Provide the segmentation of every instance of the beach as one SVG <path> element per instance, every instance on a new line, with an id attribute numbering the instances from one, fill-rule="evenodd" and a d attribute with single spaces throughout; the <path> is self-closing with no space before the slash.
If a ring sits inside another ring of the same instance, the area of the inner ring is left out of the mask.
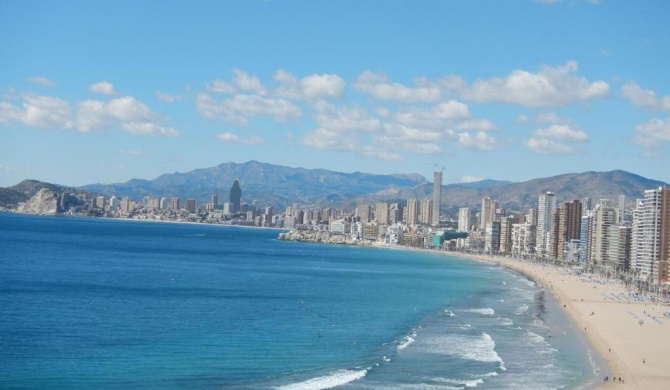
<path id="1" fill-rule="evenodd" d="M 564 310 L 586 336 L 592 347 L 608 365 L 607 372 L 602 373 L 603 383 L 597 388 L 610 389 L 670 389 L 670 371 L 667 367 L 667 354 L 670 350 L 670 318 L 664 316 L 665 312 L 670 312 L 670 306 L 645 300 L 638 300 L 629 295 L 629 290 L 617 281 L 605 281 L 594 275 L 576 275 L 568 268 L 552 266 L 500 257 L 483 256 L 457 253 L 457 256 L 494 263 L 517 271 L 529 277 L 554 296 Z"/>

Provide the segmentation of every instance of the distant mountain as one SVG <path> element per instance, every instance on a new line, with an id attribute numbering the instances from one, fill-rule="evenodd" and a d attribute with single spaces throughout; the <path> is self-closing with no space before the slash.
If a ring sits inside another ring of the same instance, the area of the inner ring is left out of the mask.
<path id="1" fill-rule="evenodd" d="M 83 190 L 94 193 L 139 199 L 145 196 L 164 197 L 194 198 L 200 204 L 209 202 L 212 194 L 217 194 L 220 203 L 228 201 L 229 191 L 235 178 L 239 178 L 242 189 L 242 201 L 248 203 L 255 201 L 259 207 L 270 206 L 280 209 L 297 202 L 300 206 L 325 206 L 351 209 L 358 204 L 365 203 L 404 201 L 411 198 L 424 199 L 432 196 L 432 184 L 419 174 L 376 175 L 358 172 L 345 173 L 319 169 L 293 168 L 250 161 L 242 164 L 226 163 L 211 168 L 199 169 L 183 173 L 164 174 L 153 180 L 134 179 L 124 183 L 87 185 L 76 190 L 33 180 L 26 180 L 12 187 L 0 188 L 0 207 L 12 209 L 32 198 L 40 189 L 45 188 L 56 194 Z M 629 206 L 635 199 L 643 197 L 644 190 L 667 186 L 667 183 L 642 177 L 622 170 L 606 172 L 590 172 L 566 174 L 516 183 L 503 181 L 487 180 L 471 183 L 462 183 L 443 186 L 442 197 L 442 212 L 454 216 L 458 207 L 471 207 L 476 210 L 480 208 L 482 198 L 489 197 L 499 201 L 500 205 L 510 211 L 526 212 L 529 207 L 535 206 L 539 195 L 548 191 L 554 192 L 558 202 L 591 197 L 594 205 L 601 197 L 616 200 L 619 195 L 625 195 Z"/>
<path id="2" fill-rule="evenodd" d="M 242 164 L 226 163 L 211 168 L 199 169 L 184 173 L 164 174 L 153 180 L 134 179 L 125 183 L 109 184 L 94 184 L 81 187 L 85 190 L 106 195 L 127 196 L 138 200 L 145 196 L 160 197 L 194 198 L 200 204 L 210 201 L 211 194 L 217 194 L 220 202 L 228 201 L 230 188 L 235 178 L 239 178 L 242 189 L 242 201 L 248 203 L 255 200 L 259 206 L 271 205 L 282 208 L 293 203 L 308 205 L 342 203 L 354 198 L 391 188 L 406 188 L 428 183 L 423 176 L 416 174 L 377 175 L 358 172 L 346 173 L 317 169 L 293 168 L 257 162 L 252 160 Z"/>
<path id="3" fill-rule="evenodd" d="M 71 207 L 79 204 L 80 200 L 69 195 L 77 194 L 82 191 L 67 187 L 35 180 L 25 180 L 14 186 L 5 188 L 0 188 L 0 210 L 9 210 L 32 214 L 57 214 L 66 211 Z"/>
<path id="4" fill-rule="evenodd" d="M 540 178 L 518 183 L 512 183 L 498 182 L 494 185 L 482 186 L 467 184 L 452 184 L 443 187 L 442 198 L 442 210 L 449 210 L 449 214 L 454 215 L 458 207 L 471 207 L 477 209 L 481 208 L 481 201 L 485 196 L 498 200 L 501 206 L 509 210 L 524 211 L 535 206 L 539 195 L 548 191 L 554 192 L 558 202 L 567 201 L 575 199 L 581 200 L 585 197 L 590 197 L 594 206 L 599 199 L 607 198 L 616 201 L 619 195 L 625 195 L 627 203 L 643 197 L 644 190 L 670 185 L 660 181 L 645 178 L 635 174 L 620 170 L 606 172 L 595 172 L 571 173 L 545 178 Z M 432 189 L 431 184 L 425 184 L 410 188 L 406 188 L 392 194 L 382 191 L 364 198 L 356 199 L 360 202 L 388 199 L 404 199 L 415 198 L 422 199 L 430 196 Z"/>

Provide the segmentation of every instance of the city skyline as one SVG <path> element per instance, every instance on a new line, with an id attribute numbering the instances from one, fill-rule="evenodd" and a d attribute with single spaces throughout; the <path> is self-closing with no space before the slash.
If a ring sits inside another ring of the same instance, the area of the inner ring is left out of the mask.
<path id="1" fill-rule="evenodd" d="M 285 166 L 379 173 L 418 173 L 429 179 L 435 165 L 445 166 L 443 184 L 489 179 L 521 181 L 571 172 L 623 170 L 670 183 L 667 152 L 670 139 L 670 82 L 662 72 L 669 66 L 670 36 L 665 18 L 670 6 L 661 0 L 639 3 L 588 0 L 540 1 L 527 0 L 501 3 L 443 2 L 406 3 L 398 2 L 283 3 L 274 1 L 240 2 L 169 3 L 157 10 L 153 4 L 65 2 L 0 3 L 0 32 L 5 38 L 0 55 L 7 60 L 0 76 L 0 130 L 5 138 L 0 147 L 0 186 L 11 186 L 27 178 L 68 185 L 122 182 L 135 178 L 151 179 L 168 172 L 183 172 L 231 161 L 242 162 L 255 159 Z"/>

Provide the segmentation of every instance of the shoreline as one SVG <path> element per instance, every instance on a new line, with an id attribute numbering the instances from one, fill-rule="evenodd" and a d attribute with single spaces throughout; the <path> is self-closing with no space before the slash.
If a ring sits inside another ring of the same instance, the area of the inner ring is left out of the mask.
<path id="1" fill-rule="evenodd" d="M 606 365 L 607 372 L 600 373 L 602 377 L 608 376 L 609 381 L 597 382 L 594 387 L 600 389 L 666 389 L 670 381 L 670 373 L 666 368 L 667 359 L 665 356 L 670 349 L 670 319 L 663 316 L 664 312 L 670 312 L 670 306 L 651 302 L 627 299 L 629 291 L 618 282 L 599 280 L 592 275 L 574 275 L 566 268 L 505 258 L 454 252 L 432 251 L 445 255 L 494 264 L 517 271 L 527 277 L 553 296 L 588 343 L 590 347 Z"/>

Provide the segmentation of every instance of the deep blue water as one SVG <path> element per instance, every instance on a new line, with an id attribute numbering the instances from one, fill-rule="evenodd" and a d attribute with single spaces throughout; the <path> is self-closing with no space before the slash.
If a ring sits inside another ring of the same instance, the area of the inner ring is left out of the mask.
<path id="1" fill-rule="evenodd" d="M 278 231 L 230 227 L 0 214 L 0 388 L 76 389 L 80 388 L 233 389 L 262 388 L 303 389 L 339 387 L 349 389 L 378 388 L 417 388 L 460 389 L 467 387 L 495 389 L 581 388 L 597 378 L 582 337 L 576 332 L 550 297 L 522 275 L 494 266 L 431 253 L 277 241 Z"/>

